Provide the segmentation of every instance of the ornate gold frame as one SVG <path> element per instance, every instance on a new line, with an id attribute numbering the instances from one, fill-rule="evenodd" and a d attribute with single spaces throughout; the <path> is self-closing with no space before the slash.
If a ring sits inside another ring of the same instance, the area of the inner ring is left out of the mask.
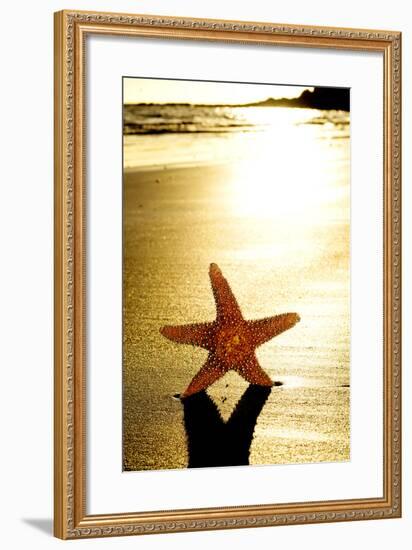
<path id="1" fill-rule="evenodd" d="M 401 182 L 401 33 L 391 31 L 363 30 L 188 18 L 87 12 L 60 11 L 55 14 L 55 303 L 55 411 L 54 534 L 64 539 L 149 533 L 187 531 L 401 517 L 401 511 Z M 84 142 L 85 112 L 83 86 L 85 73 L 84 58 L 85 37 L 89 34 L 106 34 L 269 44 L 382 52 L 384 61 L 384 290 L 384 485 L 382 498 L 282 504 L 101 515 L 86 515 L 85 470 L 85 335 L 84 331 L 85 289 Z"/>

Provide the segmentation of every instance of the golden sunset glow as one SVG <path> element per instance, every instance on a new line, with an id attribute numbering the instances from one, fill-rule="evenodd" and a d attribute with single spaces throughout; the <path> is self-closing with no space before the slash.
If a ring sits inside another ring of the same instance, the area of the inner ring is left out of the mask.
<path id="1" fill-rule="evenodd" d="M 179 103 L 202 104 L 240 104 L 264 100 L 269 97 L 280 98 L 298 97 L 306 87 L 257 84 L 244 84 L 240 87 L 238 83 L 223 83 L 176 80 L 125 78 L 124 83 L 124 104 L 143 103 Z"/>
<path id="2" fill-rule="evenodd" d="M 123 200 L 123 468 L 130 471 L 200 467 L 348 461 L 350 457 L 350 120 L 345 103 L 335 103 L 337 95 L 328 89 L 303 94 L 303 98 L 323 97 L 329 107 L 302 101 L 302 87 L 171 81 L 143 79 L 124 79 L 123 161 L 124 175 Z M 272 98 L 293 98 L 298 100 L 246 106 Z"/>

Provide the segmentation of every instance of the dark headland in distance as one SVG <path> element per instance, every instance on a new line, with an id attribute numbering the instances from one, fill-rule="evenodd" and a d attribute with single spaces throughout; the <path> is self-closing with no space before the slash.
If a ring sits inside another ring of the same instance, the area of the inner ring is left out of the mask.
<path id="1" fill-rule="evenodd" d="M 338 110 L 350 112 L 350 92 L 349 88 L 332 88 L 316 87 L 312 90 L 304 90 L 300 96 L 293 98 L 269 98 L 265 100 L 252 103 L 234 104 L 201 104 L 179 103 L 181 105 L 203 107 L 283 107 L 306 108 L 311 108 L 321 110 Z M 133 105 L 157 105 L 154 103 L 137 103 Z M 176 105 L 176 103 L 162 103 L 163 106 L 167 106 Z"/>
<path id="2" fill-rule="evenodd" d="M 304 90 L 299 97 L 291 98 L 284 98 L 276 99 L 270 98 L 264 101 L 248 104 L 245 106 L 276 106 L 285 107 L 312 108 L 322 110 L 340 110 L 349 112 L 350 108 L 350 90 L 347 88 L 314 88 L 313 91 L 308 90 Z"/>

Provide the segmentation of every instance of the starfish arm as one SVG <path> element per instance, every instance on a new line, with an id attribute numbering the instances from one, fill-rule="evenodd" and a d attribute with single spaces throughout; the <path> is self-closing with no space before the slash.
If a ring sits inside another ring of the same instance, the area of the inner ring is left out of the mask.
<path id="1" fill-rule="evenodd" d="M 189 385 L 180 397 L 183 398 L 187 397 L 207 388 L 222 376 L 226 372 L 224 368 L 218 362 L 213 355 L 209 355 L 209 356 L 206 362 L 197 374 L 193 378 Z"/>
<path id="2" fill-rule="evenodd" d="M 254 321 L 247 321 L 248 329 L 249 327 L 251 342 L 252 340 L 254 346 L 257 347 L 283 332 L 293 327 L 300 319 L 299 315 L 295 313 L 287 313 Z"/>
<path id="3" fill-rule="evenodd" d="M 208 349 L 210 339 L 213 332 L 213 323 L 198 323 L 200 324 L 195 324 L 176 326 L 163 326 L 160 330 L 161 334 L 170 340 L 179 343 L 188 344 L 201 347 Z"/>
<path id="4" fill-rule="evenodd" d="M 258 362 L 256 357 L 253 355 L 247 359 L 240 367 L 236 368 L 237 372 L 247 381 L 251 384 L 263 386 L 273 386 L 273 382 L 271 379 L 261 367 Z"/>
<path id="5" fill-rule="evenodd" d="M 224 277 L 219 267 L 214 263 L 210 264 L 209 275 L 216 305 L 217 315 L 218 322 L 220 320 L 230 319 L 235 322 L 238 321 L 243 320 L 243 317 L 235 297 L 227 281 Z"/>

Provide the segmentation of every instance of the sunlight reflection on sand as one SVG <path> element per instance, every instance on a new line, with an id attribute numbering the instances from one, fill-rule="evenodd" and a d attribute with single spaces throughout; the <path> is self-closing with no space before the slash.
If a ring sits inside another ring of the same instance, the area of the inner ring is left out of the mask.
<path id="1" fill-rule="evenodd" d="M 195 137 L 188 152 L 184 145 L 191 136 L 126 136 L 124 196 L 124 461 L 126 469 L 158 469 L 187 467 L 187 454 L 181 403 L 170 396 L 183 390 L 206 359 L 204 350 L 171 344 L 158 333 L 161 325 L 208 321 L 215 317 L 214 302 L 208 279 L 208 267 L 211 262 L 218 263 L 232 287 L 245 318 L 252 319 L 295 310 L 301 317 L 300 324 L 258 349 L 259 362 L 272 379 L 282 381 L 285 385 L 273 389 L 257 421 L 250 457 L 252 464 L 267 464 L 349 460 L 349 289 L 349 215 L 350 197 L 349 174 L 349 140 L 346 128 L 333 128 L 323 125 L 291 125 L 287 119 L 289 110 L 295 118 L 300 110 L 284 109 L 281 117 L 269 119 L 267 132 Z M 226 419 L 247 386 L 237 374 L 230 373 L 208 390 Z M 150 158 L 160 167 L 135 169 L 132 165 L 148 166 Z M 267 116 L 272 109 L 260 110 L 252 116 Z M 188 166 L 169 165 L 170 160 L 188 162 Z"/>

